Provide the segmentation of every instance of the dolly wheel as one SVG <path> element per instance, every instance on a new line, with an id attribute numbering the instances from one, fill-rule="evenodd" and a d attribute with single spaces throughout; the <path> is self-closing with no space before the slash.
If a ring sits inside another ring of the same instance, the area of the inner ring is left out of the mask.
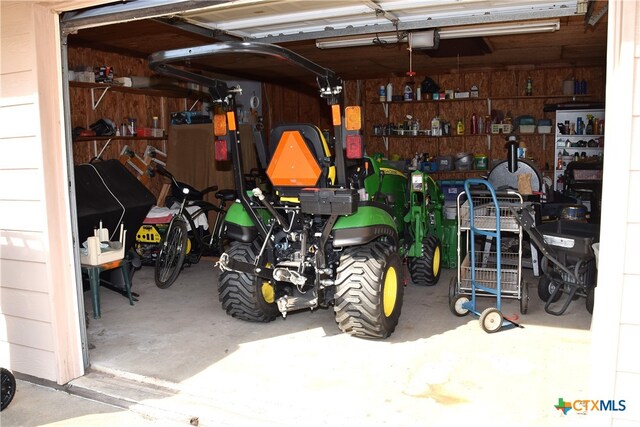
<path id="1" fill-rule="evenodd" d="M 503 317 L 502 313 L 495 307 L 491 307 L 484 310 L 481 314 L 479 319 L 480 325 L 485 332 L 489 333 L 493 333 L 498 331 L 502 328 Z"/>
<path id="2" fill-rule="evenodd" d="M 593 310 L 595 298 L 595 286 L 590 286 L 588 292 L 587 291 L 586 303 L 586 307 L 587 311 L 591 314 L 593 314 Z"/>
<path id="3" fill-rule="evenodd" d="M 463 307 L 463 303 L 464 304 L 470 301 L 469 297 L 466 295 L 456 295 L 450 303 L 450 309 L 454 315 L 459 316 L 457 317 L 462 317 L 468 314 L 469 310 Z"/>
<path id="4" fill-rule="evenodd" d="M 554 282 L 548 277 L 544 275 L 540 277 L 538 284 L 538 293 L 539 297 L 542 301 L 547 302 L 551 297 L 555 289 L 559 285 Z M 552 302 L 556 302 L 560 299 L 562 292 L 558 291 L 554 297 Z"/>
<path id="5" fill-rule="evenodd" d="M 450 281 L 449 286 L 448 301 L 450 306 L 456 295 L 458 282 L 457 281 L 457 277 L 452 277 Z"/>
<path id="6" fill-rule="evenodd" d="M 527 282 L 523 280 L 522 282 L 521 289 L 520 309 L 520 313 L 524 315 L 525 313 L 526 315 L 528 311 L 529 301 L 529 295 L 528 286 Z"/>

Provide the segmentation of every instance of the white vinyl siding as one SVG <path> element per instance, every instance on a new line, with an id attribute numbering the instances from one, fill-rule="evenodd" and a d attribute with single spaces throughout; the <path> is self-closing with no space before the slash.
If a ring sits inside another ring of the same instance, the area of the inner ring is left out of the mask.
<path id="1" fill-rule="evenodd" d="M 0 365 L 16 371 L 63 384 L 83 373 L 79 341 L 77 304 L 69 227 L 67 192 L 64 148 L 61 129 L 60 67 L 55 60 L 59 55 L 56 16 L 41 3 L 1 1 L 0 6 L 0 269 Z"/>

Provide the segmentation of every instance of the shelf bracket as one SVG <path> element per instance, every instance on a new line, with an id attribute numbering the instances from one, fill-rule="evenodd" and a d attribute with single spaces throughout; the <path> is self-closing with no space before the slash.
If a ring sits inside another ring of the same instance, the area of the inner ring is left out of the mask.
<path id="1" fill-rule="evenodd" d="M 112 140 L 112 138 L 108 139 L 98 154 L 97 152 L 95 158 L 99 160 L 101 156 Z M 94 154 L 97 150 L 97 147 L 94 147 Z"/>
<path id="2" fill-rule="evenodd" d="M 110 88 L 109 86 L 104 86 L 106 87 L 93 87 L 91 88 L 91 92 L 92 110 L 96 110 L 96 109 L 100 103 L 107 92 Z M 97 101 L 95 99 L 95 90 L 102 90 L 102 92 L 99 97 Z"/>
<path id="3" fill-rule="evenodd" d="M 383 136 L 383 141 L 385 148 L 385 150 L 388 154 L 389 138 L 388 136 Z"/>

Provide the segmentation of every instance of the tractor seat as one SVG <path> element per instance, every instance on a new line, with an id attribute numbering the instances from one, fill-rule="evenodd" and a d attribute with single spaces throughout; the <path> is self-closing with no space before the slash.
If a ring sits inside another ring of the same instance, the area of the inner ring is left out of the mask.
<path id="1" fill-rule="evenodd" d="M 271 149 L 270 162 L 267 170 L 267 174 L 276 192 L 282 197 L 298 197 L 301 189 L 311 187 L 325 187 L 333 182 L 334 169 L 331 165 L 331 155 L 328 145 L 321 132 L 316 126 L 309 124 L 287 124 L 275 126 L 271 133 Z"/>
<path id="2" fill-rule="evenodd" d="M 237 194 L 235 190 L 231 189 L 224 189 L 216 192 L 215 195 L 216 198 L 222 201 L 227 201 L 225 202 L 233 201 L 237 198 Z"/>

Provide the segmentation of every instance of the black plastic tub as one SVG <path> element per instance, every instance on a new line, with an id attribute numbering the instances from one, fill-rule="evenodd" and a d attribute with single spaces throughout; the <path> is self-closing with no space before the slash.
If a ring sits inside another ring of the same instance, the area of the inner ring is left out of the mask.
<path id="1" fill-rule="evenodd" d="M 573 254 L 579 256 L 593 256 L 592 244 L 599 241 L 600 228 L 598 224 L 583 223 L 574 221 L 561 220 L 542 224 L 536 227 L 543 236 L 546 244 L 553 247 L 558 250 Z"/>

